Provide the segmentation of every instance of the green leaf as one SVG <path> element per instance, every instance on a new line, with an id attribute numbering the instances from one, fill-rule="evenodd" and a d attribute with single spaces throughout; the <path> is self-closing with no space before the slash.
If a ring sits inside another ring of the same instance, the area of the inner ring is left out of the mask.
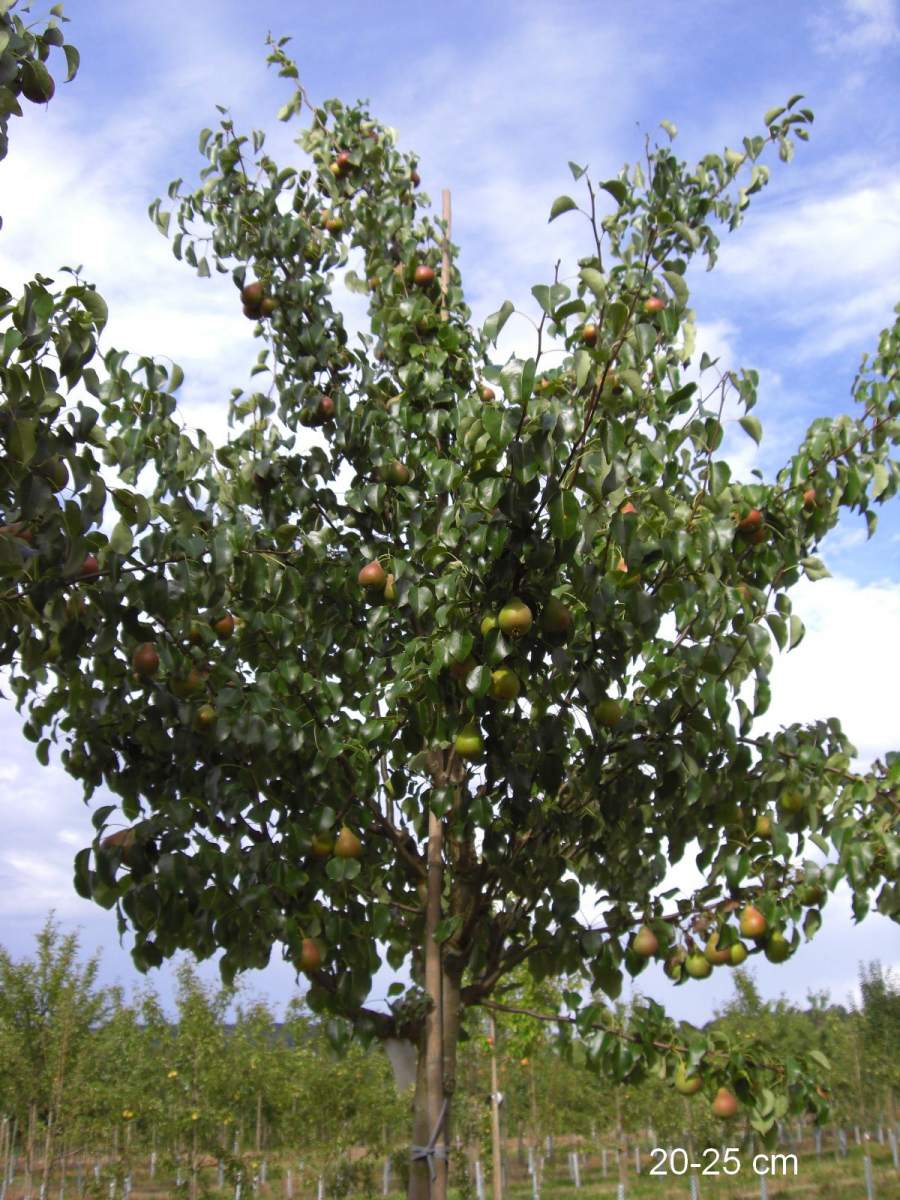
<path id="1" fill-rule="evenodd" d="M 94 323 L 98 331 L 102 331 L 108 320 L 108 306 L 99 292 L 92 288 L 86 287 L 80 297 L 84 306 L 94 319 Z"/>
<path id="2" fill-rule="evenodd" d="M 761 442 L 762 430 L 761 422 L 755 417 L 750 415 L 746 415 L 740 418 L 739 423 L 742 428 L 754 441 L 757 445 Z"/>
<path id="3" fill-rule="evenodd" d="M 623 204 L 628 195 L 628 191 L 627 187 L 622 181 L 616 180 L 608 180 L 601 183 L 600 187 L 612 196 L 616 200 L 619 205 Z"/>
<path id="4" fill-rule="evenodd" d="M 123 556 L 129 554 L 133 546 L 133 536 L 129 525 L 124 521 L 120 520 L 114 528 L 110 537 L 109 545 L 111 550 L 115 553 Z"/>
<path id="5" fill-rule="evenodd" d="M 659 123 L 661 127 L 665 130 L 669 137 L 670 141 L 674 140 L 677 135 L 678 130 L 676 125 L 667 119 L 663 119 Z"/>
<path id="6" fill-rule="evenodd" d="M 888 488 L 890 481 L 890 476 L 884 464 L 879 462 L 874 465 L 872 471 L 872 487 L 871 494 L 873 499 L 878 499 Z"/>
<path id="7" fill-rule="evenodd" d="M 606 317 L 613 332 L 616 335 L 621 332 L 628 318 L 628 308 L 622 301 L 615 301 L 608 305 L 606 313 Z"/>
<path id="8" fill-rule="evenodd" d="M 9 450 L 13 458 L 24 465 L 30 462 L 34 455 L 36 447 L 36 434 L 37 422 L 33 419 L 18 419 L 13 424 L 9 436 Z"/>
<path id="9" fill-rule="evenodd" d="M 585 285 L 596 297 L 598 301 L 602 302 L 606 296 L 607 286 L 607 282 L 605 277 L 599 270 L 589 267 L 581 268 L 580 275 L 582 280 Z"/>
<path id="10" fill-rule="evenodd" d="M 671 289 L 676 300 L 681 305 L 687 304 L 689 297 L 689 291 L 684 276 L 674 271 L 667 270 L 663 272 L 663 276 Z"/>
<path id="11" fill-rule="evenodd" d="M 466 681 L 466 687 L 469 692 L 477 696 L 483 696 L 487 694 L 491 684 L 491 673 L 489 667 L 485 666 L 479 666 L 468 675 Z"/>
<path id="12" fill-rule="evenodd" d="M 768 109 L 763 118 L 764 124 L 767 126 L 771 125 L 778 117 L 786 111 L 784 106 L 778 106 Z"/>
<path id="13" fill-rule="evenodd" d="M 829 572 L 819 558 L 813 556 L 809 556 L 800 559 L 800 565 L 809 580 L 813 581 L 824 578 L 831 577 Z"/>
<path id="14" fill-rule="evenodd" d="M 78 50 L 73 46 L 68 44 L 63 47 L 63 51 L 67 62 L 67 73 L 65 82 L 71 81 L 75 76 L 79 68 L 80 62 L 80 55 Z"/>
<path id="15" fill-rule="evenodd" d="M 23 111 L 16 96 L 8 87 L 0 86 L 0 119 L 10 115 L 23 116 Z"/>
<path id="16" fill-rule="evenodd" d="M 584 387 L 590 372 L 592 365 L 592 359 L 589 353 L 585 349 L 581 349 L 576 352 L 575 359 L 576 383 L 576 389 L 579 390 Z"/>
<path id="17" fill-rule="evenodd" d="M 84 848 L 76 854 L 74 862 L 74 888 L 78 895 L 85 899 L 91 899 L 90 848 Z"/>
<path id="18" fill-rule="evenodd" d="M 549 509 L 551 531 L 554 537 L 564 541 L 576 534 L 580 526 L 580 510 L 578 502 L 573 492 L 569 490 L 564 490 L 556 495 L 550 502 Z"/>
<path id="19" fill-rule="evenodd" d="M 582 167 L 569 160 L 568 165 L 573 177 L 577 182 L 585 173 L 587 169 L 586 167 Z"/>
<path id="20" fill-rule="evenodd" d="M 552 222 L 560 215 L 568 211 L 577 210 L 578 207 L 575 201 L 567 195 L 561 195 L 555 199 L 551 207 L 548 223 Z"/>
<path id="21" fill-rule="evenodd" d="M 508 300 L 503 303 L 498 311 L 492 314 L 486 319 L 482 328 L 483 337 L 495 345 L 497 338 L 509 317 L 515 310 L 514 305 Z"/>

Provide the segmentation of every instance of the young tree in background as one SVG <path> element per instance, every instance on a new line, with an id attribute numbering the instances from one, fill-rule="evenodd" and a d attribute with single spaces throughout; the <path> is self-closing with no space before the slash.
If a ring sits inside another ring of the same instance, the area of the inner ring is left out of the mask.
<path id="1" fill-rule="evenodd" d="M 723 372 L 695 347 L 686 271 L 694 261 L 715 265 L 718 223 L 734 229 L 769 175 L 760 158 L 771 144 L 787 159 L 813 119 L 795 98 L 766 114 L 764 132 L 689 168 L 664 146 L 605 181 L 571 164 L 584 204 L 562 195 L 550 211 L 584 220 L 585 257 L 531 291 L 540 311 L 533 357 L 494 363 L 491 349 L 515 306 L 506 301 L 479 331 L 472 326 L 447 227 L 429 216 L 415 160 L 362 106 L 327 101 L 297 137 L 305 165 L 277 165 L 259 132 L 241 136 L 228 115 L 199 137 L 205 163 L 196 189 L 171 184 L 172 212 L 150 208 L 177 255 L 204 276 L 228 273 L 263 345 L 253 372 L 260 390 L 231 392 L 232 437 L 218 448 L 177 416 L 182 370 L 109 349 L 93 368 L 103 300 L 79 280 L 63 291 L 41 276 L 0 306 L 5 590 L 0 652 L 40 762 L 60 739 L 65 767 L 92 794 L 103 785 L 118 798 L 95 811 L 96 841 L 76 856 L 75 885 L 134 931 L 134 961 L 144 971 L 184 948 L 202 958 L 221 950 L 225 981 L 281 953 L 310 977 L 309 1006 L 333 1017 L 332 1036 L 408 1040 L 419 1055 L 410 1196 L 445 1197 L 449 1117 L 462 1019 L 523 962 L 536 980 L 571 973 L 608 999 L 657 956 L 680 985 L 753 952 L 780 962 L 818 928 L 827 893 L 846 880 L 858 919 L 871 907 L 895 917 L 899 757 L 854 773 L 851 747 L 835 720 L 759 735 L 753 724 L 768 708 L 772 644 L 789 649 L 804 636 L 789 595 L 798 580 L 827 574 L 815 550 L 846 509 L 863 513 L 873 531 L 876 506 L 897 493 L 898 323 L 853 381 L 854 415 L 818 419 L 773 480 L 739 481 L 718 453 L 730 404 L 747 436 L 759 441 L 755 371 Z M 618 1019 L 571 988 L 563 998 L 597 1068 L 621 1080 L 645 1071 L 697 1073 L 708 1096 L 733 1091 L 764 1136 L 786 1112 L 821 1107 L 813 1063 L 784 1065 L 714 1031 L 683 1038 L 656 1003 Z M 695 842 L 706 883 L 693 896 L 660 897 L 663 877 Z M 339 269 L 350 289 L 369 294 L 370 329 L 351 340 L 332 294 Z M 410 971 L 388 1014 L 366 1005 L 383 949 L 390 966 Z M 281 41 L 268 59 L 297 88 L 278 116 L 289 121 L 308 103 Z M 824 869 L 803 854 L 810 843 L 832 857 Z"/>

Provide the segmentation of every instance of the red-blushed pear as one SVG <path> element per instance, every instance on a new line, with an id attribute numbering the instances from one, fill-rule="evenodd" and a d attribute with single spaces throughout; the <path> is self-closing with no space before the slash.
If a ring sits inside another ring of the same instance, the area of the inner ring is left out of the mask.
<path id="1" fill-rule="evenodd" d="M 382 465 L 379 469 L 379 476 L 382 481 L 392 486 L 401 486 L 407 484 L 411 480 L 412 474 L 408 467 L 400 461 L 395 461 Z"/>
<path id="2" fill-rule="evenodd" d="M 571 610 L 557 597 L 551 596 L 544 606 L 541 616 L 541 630 L 544 635 L 555 638 L 565 638 L 570 632 L 573 621 Z"/>
<path id="3" fill-rule="evenodd" d="M 767 928 L 767 923 L 763 914 L 753 904 L 748 904 L 741 912 L 739 923 L 740 932 L 742 936 L 756 939 L 764 935 Z"/>
<path id="4" fill-rule="evenodd" d="M 418 187 L 421 182 L 421 178 L 418 172 L 414 168 L 410 174 L 410 181 L 413 187 Z"/>
<path id="5" fill-rule="evenodd" d="M 261 317 L 267 318 L 272 316 L 279 306 L 278 298 L 266 296 L 262 301 L 259 309 Z"/>
<path id="6" fill-rule="evenodd" d="M 700 1090 L 702 1083 L 700 1076 L 689 1073 L 684 1063 L 680 1062 L 676 1070 L 673 1081 L 676 1091 L 685 1096 L 693 1095 Z"/>
<path id="7" fill-rule="evenodd" d="M 498 616 L 498 623 L 502 633 L 510 638 L 518 638 L 524 636 L 530 631 L 533 621 L 533 615 L 530 607 L 516 596 L 508 601 L 501 609 Z"/>
<path id="8" fill-rule="evenodd" d="M 593 347 L 597 343 L 598 337 L 598 330 L 596 324 L 586 324 L 581 328 L 580 339 L 585 345 Z"/>
<path id="9" fill-rule="evenodd" d="M 85 558 L 79 570 L 80 577 L 85 579 L 94 577 L 99 574 L 99 563 L 96 557 L 92 554 L 88 554 Z"/>
<path id="10" fill-rule="evenodd" d="M 746 946 L 743 942 L 738 941 L 732 944 L 729 949 L 729 958 L 727 966 L 739 966 L 747 959 L 749 952 Z"/>
<path id="11" fill-rule="evenodd" d="M 366 564 L 359 570 L 357 578 L 359 585 L 365 588 L 383 590 L 387 582 L 387 574 L 379 561 L 375 560 Z"/>
<path id="12" fill-rule="evenodd" d="M 803 505 L 806 510 L 814 510 L 818 505 L 817 494 L 815 488 L 808 488 L 803 493 Z"/>
<path id="13" fill-rule="evenodd" d="M 244 305 L 249 308 L 259 310 L 265 295 L 265 291 L 261 282 L 254 281 L 242 287 L 241 294 L 241 298 Z"/>
<path id="14" fill-rule="evenodd" d="M 712 965 L 700 951 L 692 951 L 687 957 L 685 961 L 684 968 L 687 974 L 692 978 L 701 979 L 707 978 L 712 972 Z"/>
<path id="15" fill-rule="evenodd" d="M 496 394 L 493 388 L 486 384 L 482 384 L 480 388 L 480 397 L 483 402 L 488 403 L 492 402 L 495 398 Z"/>
<path id="16" fill-rule="evenodd" d="M 315 412 L 316 424 L 323 424 L 333 419 L 336 407 L 334 399 L 329 395 L 322 395 L 318 401 Z"/>
<path id="17" fill-rule="evenodd" d="M 394 574 L 388 572 L 386 579 L 383 596 L 385 601 L 392 602 L 396 599 L 396 584 Z"/>
<path id="18" fill-rule="evenodd" d="M 603 697 L 593 707 L 592 712 L 594 719 L 599 725 L 610 729 L 615 727 L 621 719 L 622 713 L 622 705 L 616 700 L 609 697 Z"/>
<path id="19" fill-rule="evenodd" d="M 322 860 L 329 858 L 334 851 L 334 839 L 329 835 L 325 833 L 317 833 L 311 838 L 310 847 L 310 856 L 315 859 Z"/>
<path id="20" fill-rule="evenodd" d="M 737 529 L 741 534 L 748 535 L 754 534 L 761 529 L 764 523 L 764 519 L 760 510 L 753 508 L 744 516 L 737 521 Z"/>
<path id="21" fill-rule="evenodd" d="M 343 219 L 337 216 L 333 216 L 325 220 L 324 225 L 325 230 L 334 236 L 338 235 L 343 231 L 344 227 Z"/>
<path id="22" fill-rule="evenodd" d="M 792 945 L 780 930 L 774 930 L 769 934 L 764 947 L 764 952 L 766 957 L 770 962 L 778 964 L 784 962 L 792 955 Z"/>
<path id="23" fill-rule="evenodd" d="M 506 703 L 510 703 L 518 697 L 521 688 L 520 681 L 515 672 L 508 668 L 501 667 L 491 672 L 491 681 L 489 693 L 492 699 Z"/>
<path id="24" fill-rule="evenodd" d="M 201 691 L 206 684 L 206 676 L 197 666 L 192 666 L 186 674 L 173 677 L 168 680 L 170 690 L 178 699 L 187 699 Z"/>
<path id="25" fill-rule="evenodd" d="M 452 662 L 448 669 L 451 676 L 458 684 L 465 686 L 465 682 L 468 677 L 479 665 L 473 657 L 469 656 L 465 660 L 461 661 Z"/>
<path id="26" fill-rule="evenodd" d="M 134 652 L 132 656 L 132 668 L 139 677 L 152 677 L 159 670 L 160 660 L 154 643 L 147 642 L 140 645 Z"/>
<path id="27" fill-rule="evenodd" d="M 643 306 L 644 312 L 650 315 L 654 315 L 660 312 L 666 308 L 667 302 L 665 298 L 661 296 L 651 296 L 644 301 Z"/>
<path id="28" fill-rule="evenodd" d="M 719 947 L 719 935 L 718 931 L 714 931 L 708 940 L 704 950 L 704 956 L 712 966 L 728 964 L 730 960 L 730 947 L 722 948 Z"/>
<path id="29" fill-rule="evenodd" d="M 738 1110 L 738 1101 L 731 1091 L 724 1087 L 720 1087 L 717 1092 L 711 1106 L 712 1111 L 715 1116 L 721 1119 L 729 1119 L 735 1116 Z"/>
<path id="30" fill-rule="evenodd" d="M 413 278 L 416 285 L 420 287 L 426 287 L 432 285 L 435 279 L 435 270 L 431 266 L 424 264 L 420 264 L 415 269 Z"/>
<path id="31" fill-rule="evenodd" d="M 627 501 L 621 506 L 619 510 L 622 515 L 637 514 L 637 509 L 631 501 Z"/>
<path id="32" fill-rule="evenodd" d="M 28 543 L 33 542 L 33 531 L 23 522 L 13 522 L 12 524 L 0 526 L 0 535 L 4 535 Z"/>
<path id="33" fill-rule="evenodd" d="M 108 835 L 101 840 L 101 847 L 109 851 L 120 850 L 122 861 L 125 865 L 129 865 L 130 852 L 135 842 L 135 830 L 130 827 L 118 830 Z"/>
<path id="34" fill-rule="evenodd" d="M 454 749 L 459 756 L 466 760 L 474 760 L 482 757 L 484 749 L 483 739 L 477 725 L 473 722 L 466 725 L 456 736 L 454 742 Z"/>
<path id="35" fill-rule="evenodd" d="M 318 970 L 322 964 L 322 953 L 316 941 L 311 938 L 304 938 L 301 945 L 301 949 L 294 965 L 298 971 L 308 974 Z"/>
<path id="36" fill-rule="evenodd" d="M 235 620 L 231 613 L 226 612 L 211 624 L 217 637 L 221 640 L 228 640 L 233 636 L 235 628 Z"/>
<path id="37" fill-rule="evenodd" d="M 198 709 L 194 719 L 194 724 L 197 731 L 203 733 L 209 732 L 215 724 L 217 719 L 217 714 L 215 708 L 210 704 L 204 704 Z"/>
<path id="38" fill-rule="evenodd" d="M 644 925 L 638 930 L 633 939 L 631 946 L 632 952 L 640 958 L 649 959 L 654 957 L 659 952 L 659 942 L 657 936 L 648 926 Z"/>
<path id="39" fill-rule="evenodd" d="M 340 830 L 334 842 L 334 855 L 340 858 L 357 859 L 361 857 L 363 851 L 362 842 L 352 830 L 345 825 Z"/>

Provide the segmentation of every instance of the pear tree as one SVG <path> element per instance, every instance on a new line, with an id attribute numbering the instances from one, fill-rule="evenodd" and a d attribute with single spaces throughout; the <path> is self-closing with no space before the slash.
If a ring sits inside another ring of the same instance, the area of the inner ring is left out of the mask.
<path id="1" fill-rule="evenodd" d="M 715 264 L 720 227 L 735 231 L 769 178 L 768 153 L 787 161 L 814 118 L 798 96 L 765 114 L 761 132 L 689 166 L 665 142 L 608 178 L 572 163 L 573 193 L 553 201 L 549 218 L 582 222 L 584 256 L 534 286 L 523 310 L 505 300 L 479 329 L 467 308 L 446 203 L 438 216 L 420 186 L 419 162 L 363 104 L 311 103 L 282 41 L 269 41 L 269 62 L 292 88 L 278 119 L 298 125 L 296 157 L 276 163 L 261 132 L 240 133 L 227 110 L 198 139 L 203 166 L 195 185 L 176 180 L 149 212 L 179 260 L 233 297 L 260 341 L 250 387 L 231 390 L 228 439 L 218 445 L 179 417 L 180 367 L 98 345 L 106 307 L 91 285 L 37 276 L 19 296 L 0 292 L 0 433 L 3 439 L 0 653 L 27 736 L 46 765 L 53 743 L 89 801 L 102 789 L 93 842 L 75 856 L 75 889 L 115 913 L 142 972 L 183 950 L 219 960 L 225 982 L 282 956 L 308 979 L 308 1000 L 337 1046 L 379 1040 L 415 1059 L 410 1196 L 445 1198 L 458 1045 L 470 1010 L 504 1011 L 504 981 L 525 968 L 534 982 L 571 978 L 549 1023 L 579 1034 L 598 1073 L 685 1090 L 725 1119 L 742 1112 L 764 1138 L 788 1112 L 823 1111 L 821 1054 L 779 1061 L 748 1038 L 677 1026 L 655 1002 L 614 1016 L 623 981 L 659 959 L 676 987 L 762 954 L 781 962 L 818 931 L 830 894 L 846 883 L 857 920 L 873 908 L 896 919 L 900 757 L 859 770 L 837 719 L 761 733 L 774 657 L 804 637 L 790 591 L 827 573 L 817 547 L 845 512 L 861 513 L 874 532 L 878 508 L 897 493 L 900 322 L 887 329 L 851 384 L 852 412 L 818 419 L 774 476 L 739 479 L 721 450 L 729 422 L 759 441 L 756 371 L 722 371 L 696 343 L 688 273 Z M 496 343 L 507 320 L 534 309 L 536 336 L 530 358 L 502 357 Z M 695 894 L 664 892 L 668 870 L 690 852 L 705 877 Z M 386 1011 L 367 1000 L 383 963 L 399 973 Z M 367 323 L 354 330 L 339 306 L 346 289 L 368 299 Z"/>

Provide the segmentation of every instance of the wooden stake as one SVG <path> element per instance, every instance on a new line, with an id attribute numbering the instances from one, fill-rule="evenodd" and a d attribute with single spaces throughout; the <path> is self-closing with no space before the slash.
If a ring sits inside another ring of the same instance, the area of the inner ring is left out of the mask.
<path id="1" fill-rule="evenodd" d="M 492 1015 L 489 1019 L 491 1062 L 491 1124 L 492 1146 L 492 1190 L 493 1200 L 502 1200 L 503 1194 L 502 1167 L 502 1152 L 500 1128 L 499 1080 L 496 1050 L 496 1025 Z"/>
<path id="2" fill-rule="evenodd" d="M 445 225 L 443 244 L 441 279 L 441 298 L 442 302 L 441 317 L 444 321 L 449 320 L 449 313 L 447 307 L 447 299 L 450 283 L 450 253 L 451 223 L 451 198 L 449 189 L 443 189 L 442 194 L 443 218 Z"/>
<path id="3" fill-rule="evenodd" d="M 447 1169 L 444 1112 L 443 1024 L 441 947 L 434 936 L 441 917 L 443 877 L 442 869 L 443 826 L 441 821 L 429 808 L 429 838 L 427 852 L 427 894 L 425 944 L 425 990 L 432 1003 L 426 1019 L 426 1066 L 428 1123 L 430 1136 L 434 1137 L 434 1148 L 437 1152 L 434 1161 L 435 1176 L 429 1191 L 431 1200 L 447 1200 Z M 449 195 L 445 192 L 445 203 L 449 204 Z"/>

